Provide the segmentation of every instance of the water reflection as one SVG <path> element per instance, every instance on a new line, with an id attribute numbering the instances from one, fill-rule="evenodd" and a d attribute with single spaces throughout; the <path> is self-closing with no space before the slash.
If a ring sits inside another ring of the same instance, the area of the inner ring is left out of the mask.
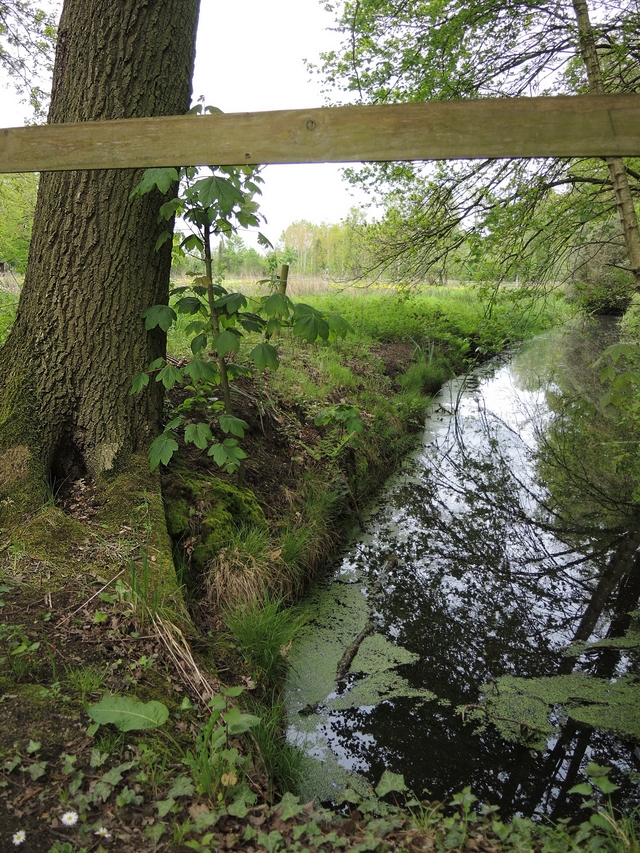
<path id="1" fill-rule="evenodd" d="M 615 330 L 604 328 L 594 334 L 554 335 L 527 346 L 507 364 L 485 366 L 468 382 L 455 381 L 446 388 L 426 426 L 424 446 L 389 484 L 380 506 L 343 559 L 331 586 L 316 593 L 314 608 L 327 596 L 333 597 L 326 617 L 318 616 L 294 654 L 288 698 L 291 739 L 311 747 L 316 756 L 376 782 L 385 769 L 402 774 L 415 793 L 442 799 L 470 784 L 476 796 L 500 806 L 504 814 L 542 812 L 560 816 L 574 812 L 580 803 L 566 793 L 579 780 L 589 759 L 615 767 L 622 800 L 638 801 L 639 752 L 633 742 L 567 721 L 542 751 L 505 738 L 491 723 L 479 729 L 463 720 L 459 707 L 478 705 L 481 687 L 507 675 L 532 678 L 582 670 L 606 679 L 630 671 L 639 675 L 638 654 L 613 648 L 568 658 L 563 651 L 575 640 L 622 635 L 632 624 L 631 612 L 640 594 L 640 563 L 632 561 L 640 542 L 630 465 L 611 464 L 612 453 L 634 455 L 637 449 L 629 436 L 616 437 L 595 404 L 601 392 L 589 367 Z M 349 695 L 365 677 L 355 664 L 345 686 L 321 683 L 316 673 L 335 628 L 335 613 L 345 589 L 363 613 L 360 628 L 352 630 L 348 643 L 369 617 L 378 635 L 413 654 L 412 660 L 395 666 L 394 672 L 416 695 L 394 695 L 338 711 L 335 691 Z M 299 713 L 311 700 L 314 704 L 303 723 Z"/>

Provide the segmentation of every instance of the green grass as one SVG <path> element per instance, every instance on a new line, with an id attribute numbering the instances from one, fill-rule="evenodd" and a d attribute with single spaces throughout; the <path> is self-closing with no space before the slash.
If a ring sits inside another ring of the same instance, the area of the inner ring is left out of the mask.
<path id="1" fill-rule="evenodd" d="M 247 660 L 257 678 L 269 685 L 278 684 L 284 672 L 288 647 L 305 619 L 293 609 L 283 607 L 282 598 L 267 598 L 263 601 L 240 607 L 228 613 L 225 618 L 226 624 L 236 640 L 240 650 Z"/>
<path id="2" fill-rule="evenodd" d="M 306 301 L 320 309 L 341 314 L 354 326 L 359 337 L 373 341 L 391 341 L 412 339 L 420 343 L 431 340 L 444 344 L 469 340 L 498 344 L 505 338 L 513 339 L 537 333 L 552 325 L 562 303 L 560 297 L 552 293 L 544 303 L 533 303 L 529 300 L 516 300 L 514 292 L 506 292 L 500 295 L 490 311 L 476 288 L 468 286 L 425 288 L 405 293 L 390 289 L 346 290 L 332 295 L 312 297 Z"/>
<path id="3" fill-rule="evenodd" d="M 252 701 L 247 710 L 260 718 L 260 722 L 252 731 L 258 745 L 263 762 L 269 778 L 270 796 L 274 797 L 276 791 L 296 791 L 299 787 L 302 773 L 303 753 L 288 741 L 286 735 L 286 713 L 280 692 L 276 690 L 262 702 Z"/>
<path id="4" fill-rule="evenodd" d="M 108 671 L 107 667 L 101 668 L 94 665 L 88 664 L 86 665 L 65 667 L 65 675 L 64 679 L 67 685 L 81 695 L 81 700 L 83 705 L 85 704 L 88 696 L 97 693 L 106 682 Z"/>

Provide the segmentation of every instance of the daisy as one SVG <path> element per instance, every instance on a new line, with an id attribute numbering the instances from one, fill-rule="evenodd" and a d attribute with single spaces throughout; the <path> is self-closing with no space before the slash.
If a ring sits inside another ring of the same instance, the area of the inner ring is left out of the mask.
<path id="1" fill-rule="evenodd" d="M 110 833 L 108 831 L 105 827 L 100 827 L 94 834 L 99 837 L 107 839 L 111 837 Z"/>
<path id="2" fill-rule="evenodd" d="M 14 846 L 20 846 L 26 839 L 26 832 L 23 830 L 19 830 L 13 834 L 12 839 Z"/>
<path id="3" fill-rule="evenodd" d="M 78 815 L 75 811 L 70 811 L 63 814 L 61 818 L 61 822 L 66 826 L 70 827 L 76 824 L 78 820 Z"/>

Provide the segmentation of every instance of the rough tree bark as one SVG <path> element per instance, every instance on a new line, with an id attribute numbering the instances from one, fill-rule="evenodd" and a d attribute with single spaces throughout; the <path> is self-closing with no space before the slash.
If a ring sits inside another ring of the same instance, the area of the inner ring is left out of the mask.
<path id="1" fill-rule="evenodd" d="M 14 328 L 0 355 L 0 525 L 36 508 L 46 494 L 48 478 L 91 476 L 122 470 L 133 456 L 143 454 L 158 429 L 162 411 L 162 387 L 152 387 L 147 394 L 130 396 L 131 377 L 164 352 L 165 338 L 159 331 L 145 332 L 141 313 L 146 307 L 167 301 L 171 243 L 157 253 L 154 246 L 161 229 L 156 220 L 162 197 L 157 193 L 129 201 L 129 195 L 142 176 L 138 170 L 52 172 L 41 177 L 28 267 Z M 66 0 L 60 21 L 49 123 L 70 122 L 185 113 L 189 108 L 199 0 Z"/>

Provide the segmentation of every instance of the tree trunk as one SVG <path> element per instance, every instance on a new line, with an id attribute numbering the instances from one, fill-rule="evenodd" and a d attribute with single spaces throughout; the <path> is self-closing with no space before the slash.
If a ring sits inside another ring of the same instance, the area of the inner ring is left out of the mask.
<path id="1" fill-rule="evenodd" d="M 45 173 L 41 178 L 27 271 L 14 328 L 0 355 L 0 511 L 11 517 L 34 509 L 46 493 L 48 478 L 92 476 L 124 469 L 130 456 L 143 453 L 161 425 L 163 386 L 152 382 L 146 394 L 130 396 L 131 377 L 165 352 L 165 337 L 158 329 L 146 333 L 140 313 L 152 304 L 167 303 L 171 241 L 155 252 L 156 237 L 167 227 L 156 222 L 162 197 L 159 192 L 128 200 L 141 175 L 139 169 Z M 49 123 L 182 114 L 189 109 L 199 0 L 66 0 L 60 21 Z"/>
<path id="2" fill-rule="evenodd" d="M 613 188 L 631 269 L 635 278 L 636 290 L 640 292 L 640 229 L 624 163 L 621 157 L 611 157 L 606 159 Z M 580 50 L 586 68 L 589 87 L 592 93 L 601 94 L 605 92 L 602 73 L 597 53 L 594 34 L 589 15 L 587 0 L 573 0 L 573 6 L 578 26 Z"/>

